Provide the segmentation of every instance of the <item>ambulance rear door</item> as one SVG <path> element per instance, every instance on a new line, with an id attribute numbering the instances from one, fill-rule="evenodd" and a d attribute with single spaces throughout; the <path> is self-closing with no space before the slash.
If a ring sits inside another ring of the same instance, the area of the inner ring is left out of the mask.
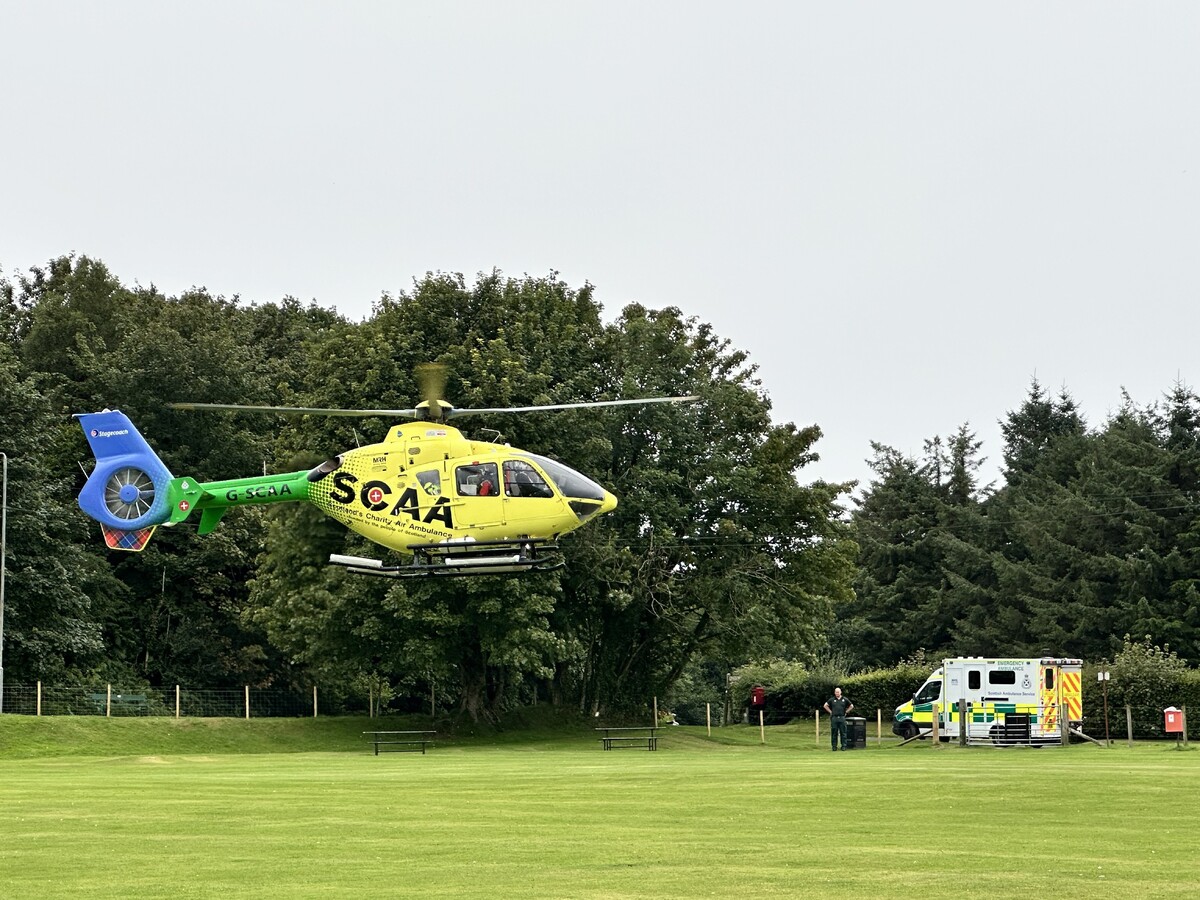
<path id="1" fill-rule="evenodd" d="M 967 659 L 948 661 L 944 701 L 946 705 L 946 734 L 955 737 L 959 736 L 962 719 L 961 709 L 965 706 L 968 739 L 987 738 L 990 726 L 984 699 L 987 692 L 986 659 Z"/>

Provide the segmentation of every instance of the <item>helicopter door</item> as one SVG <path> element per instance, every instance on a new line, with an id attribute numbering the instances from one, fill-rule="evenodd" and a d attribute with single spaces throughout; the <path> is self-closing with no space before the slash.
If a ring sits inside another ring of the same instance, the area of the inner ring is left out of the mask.
<path id="1" fill-rule="evenodd" d="M 455 515 L 456 527 L 477 527 L 504 524 L 504 507 L 501 496 L 498 468 L 495 463 L 474 463 L 457 466 L 455 470 L 455 485 L 458 496 Z"/>
<path id="2" fill-rule="evenodd" d="M 520 460 L 508 460 L 503 463 L 504 491 L 506 497 L 526 499 L 530 498 L 549 499 L 554 497 L 553 490 L 539 471 L 527 462 Z"/>

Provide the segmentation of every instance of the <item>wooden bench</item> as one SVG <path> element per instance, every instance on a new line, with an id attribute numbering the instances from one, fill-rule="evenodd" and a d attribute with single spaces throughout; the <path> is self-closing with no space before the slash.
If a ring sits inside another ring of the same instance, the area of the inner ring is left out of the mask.
<path id="1" fill-rule="evenodd" d="M 420 752 L 424 755 L 427 747 L 433 743 L 432 737 L 436 735 L 436 731 L 369 731 L 362 734 L 369 736 L 369 741 L 373 746 L 375 755 L 384 752 Z"/>
<path id="2" fill-rule="evenodd" d="M 624 748 L 635 748 L 639 749 L 644 745 L 648 751 L 657 751 L 657 726 L 649 727 L 620 727 L 598 728 L 594 730 L 604 733 L 599 739 L 605 751 Z"/>

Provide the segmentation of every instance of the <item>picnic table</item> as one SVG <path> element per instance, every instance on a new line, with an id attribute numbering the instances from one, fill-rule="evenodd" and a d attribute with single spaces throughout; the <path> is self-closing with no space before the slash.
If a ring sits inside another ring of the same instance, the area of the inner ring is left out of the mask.
<path id="1" fill-rule="evenodd" d="M 623 748 L 639 748 L 645 744 L 647 751 L 656 751 L 658 726 L 636 726 L 634 727 L 602 727 L 594 729 L 603 734 L 599 739 L 605 751 Z"/>

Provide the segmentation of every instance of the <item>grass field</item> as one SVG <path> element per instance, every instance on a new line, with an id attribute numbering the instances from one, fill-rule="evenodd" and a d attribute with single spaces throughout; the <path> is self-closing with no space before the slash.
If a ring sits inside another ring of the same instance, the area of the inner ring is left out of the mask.
<path id="1" fill-rule="evenodd" d="M 739 896 L 1200 897 L 1200 755 L 1164 743 L 1040 750 L 934 749 L 923 743 L 833 754 L 804 727 L 769 728 L 766 747 L 759 745 L 757 729 L 670 728 L 657 751 L 602 752 L 586 726 L 455 737 L 422 754 L 371 755 L 359 732 L 373 726 L 366 720 L 182 720 L 37 719 L 0 716 L 0 897 L 663 897 Z"/>

